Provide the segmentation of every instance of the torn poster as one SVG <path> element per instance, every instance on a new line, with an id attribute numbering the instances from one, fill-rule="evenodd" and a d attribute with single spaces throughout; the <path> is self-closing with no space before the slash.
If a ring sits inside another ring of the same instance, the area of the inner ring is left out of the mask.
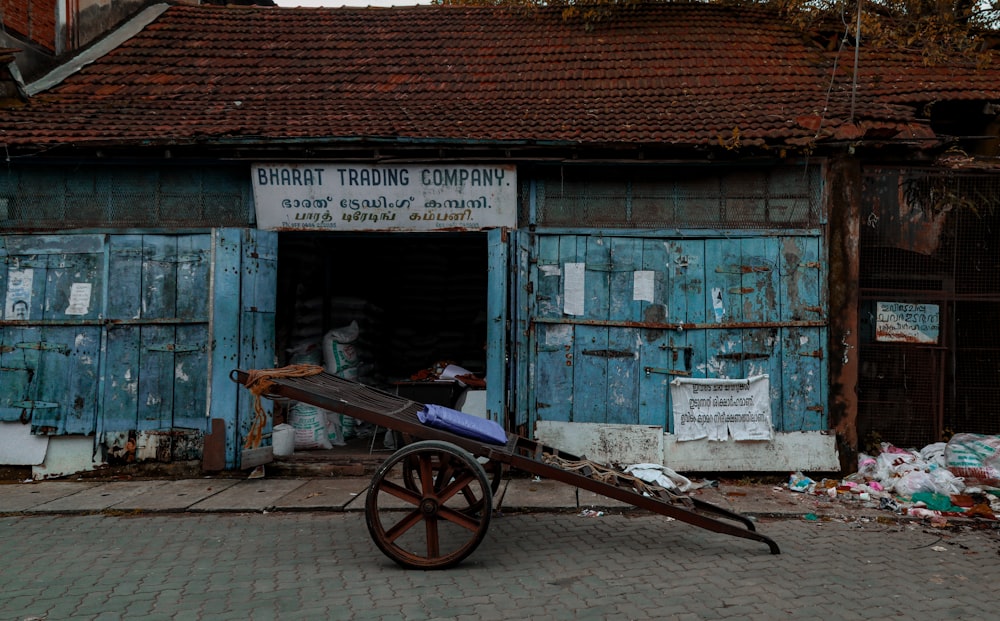
<path id="1" fill-rule="evenodd" d="M 703 439 L 725 441 L 731 436 L 738 441 L 772 440 L 773 436 L 768 375 L 760 375 L 744 379 L 707 379 L 677 378 L 670 382 L 674 433 L 679 441 Z"/>
<path id="2" fill-rule="evenodd" d="M 92 290 L 92 283 L 73 283 L 71 287 L 68 306 L 64 313 L 67 315 L 86 315 L 89 313 Z"/>
<path id="3" fill-rule="evenodd" d="M 9 269 L 8 274 L 4 313 L 4 319 L 11 320 L 30 320 L 30 316 L 33 287 L 33 268 L 26 268 L 22 269 Z"/>

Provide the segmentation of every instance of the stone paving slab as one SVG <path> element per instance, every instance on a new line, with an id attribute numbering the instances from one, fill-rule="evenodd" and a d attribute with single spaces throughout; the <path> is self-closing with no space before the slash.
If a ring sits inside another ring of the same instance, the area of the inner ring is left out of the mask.
<path id="1" fill-rule="evenodd" d="M 186 479 L 184 480 L 166 481 L 139 494 L 130 497 L 109 507 L 115 510 L 160 512 L 183 511 L 203 500 L 220 493 L 237 484 L 238 480 L 224 479 Z"/>
<path id="2" fill-rule="evenodd" d="M 211 496 L 200 502 L 195 503 L 187 508 L 191 511 L 256 511 L 273 510 L 277 501 L 309 482 L 305 479 L 253 479 L 240 481 L 217 494 Z"/>
<path id="3" fill-rule="evenodd" d="M 585 509 L 621 510 L 632 508 L 633 505 L 586 490 L 580 488 L 578 496 L 578 508 Z"/>
<path id="4" fill-rule="evenodd" d="M 82 491 L 61 497 L 44 504 L 32 508 L 31 512 L 46 513 L 63 513 L 95 512 L 106 510 L 129 499 L 161 488 L 165 481 L 123 481 L 107 482 L 96 485 L 92 485 L 85 483 L 72 483 L 81 486 Z M 48 482 L 41 485 L 49 485 Z"/>
<path id="5" fill-rule="evenodd" d="M 312 479 L 274 502 L 274 510 L 339 510 L 364 509 L 364 497 L 367 489 L 368 481 L 351 478 Z"/>
<path id="6" fill-rule="evenodd" d="M 526 479 L 511 479 L 509 484 L 502 483 L 500 492 L 504 495 L 495 501 L 494 505 L 500 504 L 501 508 L 508 511 L 554 509 L 570 509 L 574 510 L 578 508 L 576 487 L 558 481 L 543 479 Z"/>
<path id="7" fill-rule="evenodd" d="M 86 483 L 63 481 L 53 481 L 42 483 L 20 483 L 0 485 L 0 513 L 29 511 L 41 505 L 66 497 L 82 493 L 89 489 L 100 485 L 100 483 Z"/>

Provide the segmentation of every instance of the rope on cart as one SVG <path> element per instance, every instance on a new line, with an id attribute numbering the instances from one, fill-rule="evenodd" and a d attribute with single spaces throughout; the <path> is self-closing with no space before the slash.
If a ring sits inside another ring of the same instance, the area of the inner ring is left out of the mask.
<path id="1" fill-rule="evenodd" d="M 588 478 L 617 487 L 621 486 L 623 482 L 631 485 L 636 492 L 643 495 L 664 499 L 664 494 L 672 500 L 686 501 L 687 497 L 660 485 L 649 483 L 637 477 L 586 459 L 576 460 L 570 460 L 548 453 L 543 453 L 542 460 L 546 464 L 555 466 L 565 470 L 576 471 L 589 470 L 589 473 L 579 473 Z"/>
<path id="2" fill-rule="evenodd" d="M 295 364 L 280 368 L 248 370 L 245 385 L 254 396 L 253 404 L 255 415 L 253 423 L 244 443 L 243 449 L 259 448 L 263 438 L 263 431 L 267 422 L 267 414 L 263 408 L 261 400 L 261 396 L 268 392 L 274 384 L 273 379 L 285 377 L 306 377 L 322 373 L 325 369 L 320 365 L 303 364 Z"/>

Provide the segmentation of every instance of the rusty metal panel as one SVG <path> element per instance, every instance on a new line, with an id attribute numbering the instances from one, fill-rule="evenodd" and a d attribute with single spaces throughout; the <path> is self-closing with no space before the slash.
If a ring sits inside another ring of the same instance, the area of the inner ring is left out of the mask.
<path id="1" fill-rule="evenodd" d="M 995 406 L 998 395 L 996 378 L 1000 371 L 1000 295 L 1000 175 L 911 168 L 872 168 L 865 170 L 863 195 L 865 211 L 861 215 L 860 270 L 861 298 L 859 318 L 859 406 L 858 425 L 863 444 L 871 446 L 883 441 L 909 445 L 936 441 L 951 432 L 998 434 L 1000 425 Z"/>

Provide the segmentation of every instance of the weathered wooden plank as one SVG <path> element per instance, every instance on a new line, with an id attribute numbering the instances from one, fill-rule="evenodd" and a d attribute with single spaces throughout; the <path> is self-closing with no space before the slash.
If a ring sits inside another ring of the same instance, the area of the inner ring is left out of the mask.
<path id="1" fill-rule="evenodd" d="M 177 303 L 175 314 L 177 318 L 208 322 L 209 297 L 204 293 L 210 289 L 210 251 L 211 239 L 208 234 L 178 236 L 177 241 L 177 250 L 175 272 Z"/>
<path id="2" fill-rule="evenodd" d="M 240 294 L 242 305 L 239 316 L 240 346 L 238 354 L 240 368 L 266 368 L 274 366 L 274 349 L 277 259 L 277 233 L 247 229 L 241 235 L 240 265 L 241 281 Z M 247 435 L 254 421 L 254 412 L 251 400 L 240 400 L 238 435 L 240 444 Z M 267 434 L 270 430 L 270 415 L 263 432 Z M 269 410 L 272 404 L 268 403 L 264 406 Z M 241 463 L 242 468 L 249 467 Z"/>
<path id="3" fill-rule="evenodd" d="M 101 337 L 99 328 L 94 326 L 64 327 L 48 326 L 41 332 L 44 338 L 39 367 L 35 380 L 39 390 L 31 396 L 34 401 L 58 404 L 56 408 L 36 408 L 32 427 L 54 427 L 57 434 L 89 434 L 95 431 L 98 402 L 98 385 Z"/>
<path id="4" fill-rule="evenodd" d="M 826 344 L 826 330 L 821 328 L 782 328 L 782 341 L 783 353 L 781 375 L 784 380 L 783 405 L 781 412 L 780 430 L 785 431 L 827 430 L 827 414 L 825 410 L 827 383 L 825 372 Z"/>
<path id="5" fill-rule="evenodd" d="M 607 385 L 607 411 L 604 422 L 611 424 L 636 424 L 639 420 L 638 396 L 639 392 L 639 359 L 642 346 L 639 328 L 616 328 L 608 330 Z M 637 238 L 612 238 L 607 241 L 610 245 L 609 302 L 608 318 L 638 321 L 642 319 L 642 302 L 635 299 L 635 274 L 642 262 L 642 240 Z"/>
<path id="6" fill-rule="evenodd" d="M 535 350 L 532 354 L 536 362 L 534 366 L 535 380 L 532 384 L 535 393 L 531 403 L 532 414 L 535 420 L 547 420 L 568 421 L 572 419 L 573 387 L 573 326 L 557 324 L 535 324 L 534 330 Z M 575 246 L 575 238 L 569 236 L 539 235 L 536 242 L 537 248 L 533 282 L 534 288 L 534 313 L 541 318 L 558 318 L 563 317 L 565 262 L 578 262 Z M 570 250 L 563 254 L 563 248 Z"/>
<path id="7" fill-rule="evenodd" d="M 176 274 L 177 250 L 177 237 L 171 236 L 145 235 L 143 240 L 142 283 L 142 318 L 149 319 L 173 318 L 176 314 L 178 296 Z"/>
<path id="8" fill-rule="evenodd" d="M 601 326 L 578 325 L 575 330 L 573 362 L 575 395 L 572 420 L 576 422 L 588 422 L 597 423 L 606 421 L 608 374 L 607 359 L 599 356 L 587 355 L 589 351 L 608 350 L 608 328 Z M 584 280 L 584 319 L 607 319 L 609 315 L 610 280 L 609 275 L 610 249 L 606 239 L 588 236 L 579 238 L 576 245 L 576 256 L 586 264 Z"/>
<path id="9" fill-rule="evenodd" d="M 646 329 L 640 332 L 640 345 L 637 380 L 638 384 L 637 423 L 645 425 L 658 425 L 666 430 L 666 416 L 668 401 L 668 387 L 670 376 L 660 373 L 647 373 L 643 370 L 648 367 L 655 369 L 665 368 L 671 363 L 671 357 L 666 346 L 670 337 L 667 331 Z M 642 239 L 640 269 L 654 273 L 653 302 L 641 302 L 641 320 L 648 322 L 665 322 L 670 320 L 668 303 L 671 296 L 670 261 L 666 243 L 658 239 Z"/>
<path id="10" fill-rule="evenodd" d="M 142 317 L 142 261 L 142 235 L 113 235 L 109 241 L 109 280 L 107 317 L 111 319 L 138 319 Z"/>
<path id="11" fill-rule="evenodd" d="M 213 232 L 214 253 L 214 275 L 211 292 L 212 332 L 210 336 L 211 350 L 210 418 L 222 420 L 226 426 L 226 439 L 225 459 L 227 468 L 236 468 L 238 456 L 236 430 L 239 413 L 251 411 L 246 391 L 238 391 L 238 386 L 228 378 L 232 369 L 239 367 L 239 321 L 241 304 L 240 295 L 240 263 L 241 233 L 239 229 L 218 229 Z"/>
<path id="12" fill-rule="evenodd" d="M 504 424 L 504 393 L 508 385 L 506 359 L 508 328 L 508 282 L 517 282 L 509 267 L 508 242 L 503 229 L 493 229 L 487 233 L 487 257 L 488 265 L 487 290 L 486 363 L 487 399 L 487 414 L 490 419 Z"/>
<path id="13" fill-rule="evenodd" d="M 176 327 L 175 341 L 176 347 L 173 358 L 173 386 L 174 394 L 172 427 L 189 428 L 206 430 L 208 423 L 207 395 L 208 381 L 208 325 L 199 323 L 190 325 L 181 325 Z"/>
<path id="14" fill-rule="evenodd" d="M 140 327 L 132 325 L 108 326 L 106 334 L 106 342 L 103 392 L 102 429 L 107 432 L 122 432 L 137 429 L 140 359 Z M 133 293 L 138 291 L 137 287 Z"/>
<path id="15" fill-rule="evenodd" d="M 706 336 L 706 357 L 707 361 L 706 376 L 717 378 L 744 378 L 743 361 L 740 355 L 743 351 L 742 331 L 727 329 L 723 326 L 727 323 L 742 321 L 742 308 L 739 295 L 730 292 L 741 286 L 741 275 L 732 271 L 729 266 L 739 265 L 741 255 L 738 241 L 722 239 L 711 239 L 705 241 L 705 306 L 709 321 L 713 320 L 720 325 L 720 329 L 709 330 Z"/>
<path id="16" fill-rule="evenodd" d="M 512 338 L 514 342 L 509 343 L 512 359 L 516 363 L 511 371 L 514 375 L 510 380 L 507 388 L 511 397 L 509 416 L 513 417 L 511 429 L 520 429 L 523 435 L 528 435 L 527 430 L 536 418 L 533 398 L 530 387 L 534 385 L 533 369 L 535 365 L 531 363 L 537 336 L 531 326 L 531 319 L 535 301 L 528 287 L 537 280 L 531 266 L 532 252 L 532 234 L 526 231 L 511 231 L 514 255 L 512 268 L 517 276 L 510 281 L 517 284 L 510 292 L 512 296 Z M 519 425 L 526 425 L 522 430 Z"/>
<path id="17" fill-rule="evenodd" d="M 174 326 L 145 325 L 140 328 L 140 359 L 138 389 L 138 404 L 137 429 L 143 431 L 171 428 L 173 420 L 173 347 L 176 341 Z"/>
<path id="18" fill-rule="evenodd" d="M 781 320 L 816 320 L 826 317 L 825 303 L 821 285 L 823 271 L 820 256 L 820 237 L 790 236 L 781 238 L 780 259 L 780 268 L 782 276 L 780 286 Z"/>
<path id="19" fill-rule="evenodd" d="M 5 235 L 5 246 L 8 256 L 27 255 L 75 254 L 95 254 L 103 252 L 105 241 L 105 236 L 101 234 L 79 234 L 77 235 Z"/>
<path id="20" fill-rule="evenodd" d="M 738 265 L 734 266 L 741 275 L 738 291 L 729 291 L 730 296 L 735 296 L 742 311 L 741 320 L 748 322 L 772 322 L 780 320 L 780 312 L 778 239 L 760 236 L 759 238 L 744 238 L 739 241 L 740 253 Z"/>
<path id="21" fill-rule="evenodd" d="M 534 314 L 541 318 L 557 318 L 562 316 L 563 304 L 563 264 L 560 252 L 560 236 L 552 235 L 538 235 L 537 240 L 537 255 L 532 282 L 534 289 Z"/>

